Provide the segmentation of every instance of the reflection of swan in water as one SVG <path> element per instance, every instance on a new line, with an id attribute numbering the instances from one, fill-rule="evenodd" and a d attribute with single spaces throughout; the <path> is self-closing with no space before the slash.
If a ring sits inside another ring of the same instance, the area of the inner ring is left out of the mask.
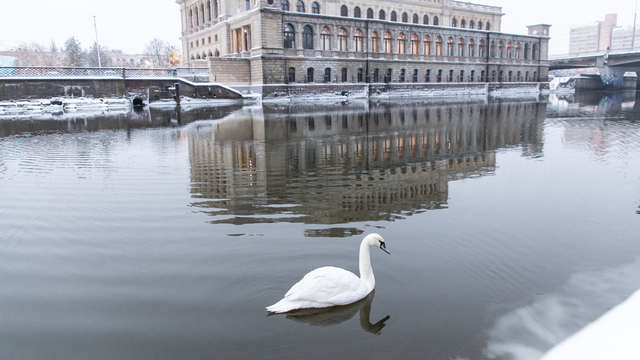
<path id="1" fill-rule="evenodd" d="M 375 294 L 375 289 L 363 299 L 348 305 L 325 308 L 315 308 L 295 310 L 291 312 L 287 313 L 286 317 L 297 322 L 304 323 L 314 326 L 327 326 L 340 324 L 350 319 L 359 311 L 360 313 L 360 324 L 362 329 L 373 334 L 379 334 L 390 316 L 385 317 L 373 325 L 370 320 L 371 305 Z M 275 313 L 271 313 L 268 315 L 275 315 Z"/>

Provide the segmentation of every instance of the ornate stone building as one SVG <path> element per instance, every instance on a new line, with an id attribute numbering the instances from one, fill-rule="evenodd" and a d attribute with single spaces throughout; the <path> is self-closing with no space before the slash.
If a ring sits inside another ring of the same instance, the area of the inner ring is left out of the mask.
<path id="1" fill-rule="evenodd" d="M 189 66 L 210 66 L 212 80 L 232 86 L 260 86 L 267 84 L 416 82 L 535 82 L 546 79 L 548 72 L 547 60 L 549 25 L 529 26 L 528 36 L 500 33 L 502 12 L 500 7 L 488 6 L 450 0 L 394 1 L 386 0 L 346 2 L 339 0 L 177 0 L 181 7 L 183 56 Z"/>

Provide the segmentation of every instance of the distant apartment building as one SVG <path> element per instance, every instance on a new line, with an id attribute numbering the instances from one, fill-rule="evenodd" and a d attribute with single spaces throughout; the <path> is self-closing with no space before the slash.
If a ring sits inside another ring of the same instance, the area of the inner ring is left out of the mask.
<path id="1" fill-rule="evenodd" d="M 635 32 L 635 38 L 634 35 L 634 30 L 633 26 L 626 26 L 622 27 L 617 27 L 613 29 L 612 33 L 611 50 L 621 50 L 626 49 L 639 48 L 640 36 L 640 27 L 636 27 Z"/>
<path id="2" fill-rule="evenodd" d="M 604 21 L 597 21 L 581 25 L 572 25 L 570 31 L 570 39 L 569 54 L 575 54 L 606 51 L 612 47 L 612 33 L 617 23 L 617 14 L 607 14 Z"/>

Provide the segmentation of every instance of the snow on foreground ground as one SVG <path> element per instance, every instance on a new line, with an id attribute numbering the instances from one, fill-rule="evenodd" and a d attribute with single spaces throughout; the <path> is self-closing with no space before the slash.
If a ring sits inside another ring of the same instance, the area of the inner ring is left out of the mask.
<path id="1" fill-rule="evenodd" d="M 640 359 L 640 289 L 629 298 L 569 338 L 557 345 L 544 355 L 540 360 L 564 360 L 569 359 L 592 360 L 610 359 L 623 360 L 635 360 Z"/>
<path id="2" fill-rule="evenodd" d="M 629 263 L 597 269 L 585 270 L 574 273 L 563 286 L 550 293 L 536 295 L 531 303 L 506 313 L 498 318 L 488 333 L 488 343 L 485 352 L 488 358 L 519 360 L 628 359 L 640 359 L 640 343 L 637 339 L 640 334 L 640 258 Z M 613 347 L 628 355 L 618 357 Z M 594 356 L 585 356 L 582 351 L 584 347 L 585 352 Z M 620 321 L 603 320 L 611 317 Z M 557 351 L 562 351 L 557 355 L 553 355 Z M 603 332 L 608 336 L 600 336 Z M 630 334 L 633 339 L 629 341 Z"/>

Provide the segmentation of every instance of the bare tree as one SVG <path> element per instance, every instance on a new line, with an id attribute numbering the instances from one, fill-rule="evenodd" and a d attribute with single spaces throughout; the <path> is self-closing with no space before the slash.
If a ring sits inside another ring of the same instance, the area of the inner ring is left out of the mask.
<path id="1" fill-rule="evenodd" d="M 60 54 L 54 44 L 52 42 L 52 47 L 48 49 L 43 44 L 35 43 L 27 44 L 23 42 L 18 48 L 12 50 L 16 59 L 16 66 L 59 66 L 61 63 Z"/>
<path id="2" fill-rule="evenodd" d="M 168 51 L 171 46 L 169 43 L 162 40 L 158 38 L 156 38 L 147 43 L 144 52 L 145 55 L 149 56 L 154 66 L 159 67 L 166 67 L 167 63 L 167 55 Z"/>

